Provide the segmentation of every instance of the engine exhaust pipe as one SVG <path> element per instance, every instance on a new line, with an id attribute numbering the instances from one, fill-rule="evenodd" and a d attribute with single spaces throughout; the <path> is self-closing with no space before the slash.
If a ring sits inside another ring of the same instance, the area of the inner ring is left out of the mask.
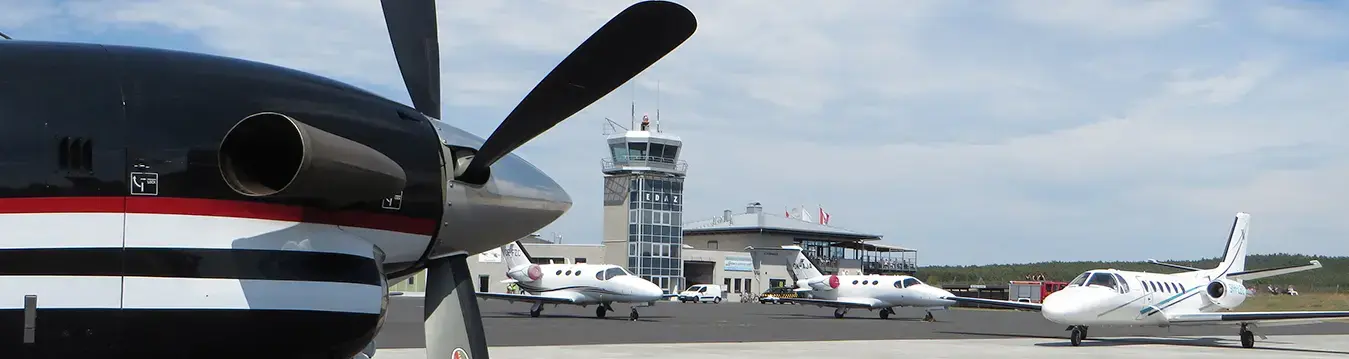
<path id="1" fill-rule="evenodd" d="M 219 168 L 226 184 L 237 193 L 251 197 L 297 198 L 332 207 L 342 207 L 365 201 L 375 201 L 392 196 L 403 190 L 407 180 L 405 172 L 396 162 L 378 151 L 359 143 L 316 128 L 283 114 L 271 112 L 263 112 L 243 118 L 226 134 L 219 148 Z"/>

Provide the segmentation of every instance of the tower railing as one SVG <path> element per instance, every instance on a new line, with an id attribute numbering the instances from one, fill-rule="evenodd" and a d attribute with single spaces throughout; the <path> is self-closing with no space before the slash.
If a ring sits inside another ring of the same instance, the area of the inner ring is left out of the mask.
<path id="1" fill-rule="evenodd" d="M 687 169 L 687 163 L 683 160 L 672 159 L 667 157 L 653 156 L 625 156 L 616 160 L 613 158 L 604 158 L 601 160 L 602 164 L 602 169 L 606 172 L 622 170 L 626 167 L 648 167 L 658 169 L 667 170 L 679 173 L 685 173 Z"/>

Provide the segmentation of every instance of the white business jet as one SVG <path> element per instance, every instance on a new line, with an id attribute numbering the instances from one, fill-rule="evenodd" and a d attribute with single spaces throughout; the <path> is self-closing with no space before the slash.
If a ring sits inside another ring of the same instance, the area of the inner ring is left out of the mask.
<path id="1" fill-rule="evenodd" d="M 934 320 L 931 310 L 942 310 L 956 303 L 945 297 L 954 297 L 950 292 L 923 283 L 915 277 L 904 275 L 893 276 L 883 275 L 823 275 L 797 245 L 790 245 L 780 249 L 745 247 L 753 255 L 782 256 L 797 287 L 796 293 L 808 293 L 811 298 L 782 298 L 781 301 L 835 308 L 835 318 L 842 318 L 849 309 L 866 309 L 870 311 L 880 310 L 879 318 L 886 319 L 895 312 L 893 307 L 927 307 L 927 313 L 924 320 L 929 321 Z"/>
<path id="2" fill-rule="evenodd" d="M 632 303 L 629 319 L 635 321 L 640 317 L 636 308 L 654 305 L 655 301 L 675 296 L 674 294 L 664 294 L 660 287 L 649 281 L 633 275 L 621 266 L 606 264 L 533 264 L 520 242 L 516 241 L 502 247 L 502 256 L 507 268 L 505 283 L 516 283 L 526 294 L 515 294 L 484 292 L 476 293 L 481 298 L 533 303 L 530 313 L 531 317 L 539 317 L 544 304 L 565 304 L 582 306 L 597 305 L 596 316 L 603 319 L 608 311 L 613 311 L 612 303 Z"/>
<path id="3" fill-rule="evenodd" d="M 1242 347 L 1254 347 L 1254 335 L 1250 327 L 1310 324 L 1330 318 L 1349 317 L 1348 311 L 1231 312 L 1250 295 L 1243 281 L 1321 268 L 1321 262 L 1314 260 L 1307 265 L 1246 271 L 1245 264 L 1247 254 L 1249 213 L 1237 213 L 1232 227 L 1222 262 L 1212 269 L 1200 269 L 1150 260 L 1148 262 L 1187 271 L 1182 273 L 1165 274 L 1104 269 L 1087 271 L 1074 279 L 1063 289 L 1047 296 L 1041 304 L 963 297 L 949 297 L 957 301 L 1040 311 L 1045 318 L 1055 323 L 1068 325 L 1072 345 L 1077 346 L 1087 335 L 1087 326 L 1156 326 L 1239 325 Z"/>

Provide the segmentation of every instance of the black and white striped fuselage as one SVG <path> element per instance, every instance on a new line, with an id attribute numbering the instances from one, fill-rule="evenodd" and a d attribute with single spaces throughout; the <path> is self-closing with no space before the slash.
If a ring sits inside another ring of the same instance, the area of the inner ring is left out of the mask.
<path id="1" fill-rule="evenodd" d="M 324 353 L 313 348 L 331 348 L 332 353 L 348 353 L 364 346 L 376 335 L 387 301 L 387 284 L 379 264 L 384 254 L 372 242 L 401 240 L 414 243 L 421 235 L 393 230 L 298 222 L 298 209 L 244 202 L 144 197 L 0 198 L 0 227 L 6 232 L 0 244 L 0 338 L 7 347 L 22 344 L 25 296 L 36 296 L 36 335 L 26 347 L 40 347 L 50 357 L 64 350 L 81 353 L 104 350 L 129 356 L 180 353 L 198 358 L 203 347 L 217 347 L 221 353 L 243 348 L 296 357 L 321 357 Z"/>

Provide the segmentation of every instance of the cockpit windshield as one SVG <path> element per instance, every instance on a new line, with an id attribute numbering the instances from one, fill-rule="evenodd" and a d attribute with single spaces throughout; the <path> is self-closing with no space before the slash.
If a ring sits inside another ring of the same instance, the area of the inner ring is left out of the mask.
<path id="1" fill-rule="evenodd" d="M 1110 273 L 1102 272 L 1098 272 L 1093 274 L 1087 282 L 1087 286 L 1097 285 L 1114 289 L 1118 289 L 1119 284 L 1114 275 Z"/>
<path id="2" fill-rule="evenodd" d="M 1080 286 L 1085 284 L 1089 275 L 1092 273 L 1090 272 L 1085 272 L 1074 278 L 1071 282 L 1070 280 L 1069 286 Z"/>
<path id="3" fill-rule="evenodd" d="M 903 286 L 907 288 L 908 287 L 910 287 L 922 284 L 922 282 L 915 278 L 907 278 L 903 280 Z"/>
<path id="4" fill-rule="evenodd" d="M 607 280 L 619 276 L 632 275 L 621 267 L 614 267 L 606 270 L 599 274 L 599 279 L 603 280 Z"/>

